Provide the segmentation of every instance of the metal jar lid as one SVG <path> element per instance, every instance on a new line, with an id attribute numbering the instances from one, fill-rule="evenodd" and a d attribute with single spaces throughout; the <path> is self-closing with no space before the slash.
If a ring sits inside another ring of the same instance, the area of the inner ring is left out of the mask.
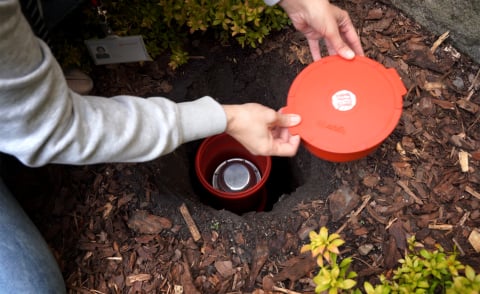
<path id="1" fill-rule="evenodd" d="M 241 192 L 254 186 L 261 180 L 261 175 L 257 167 L 250 161 L 240 158 L 233 158 L 224 161 L 217 167 L 214 173 L 212 183 L 213 187 L 224 192 L 236 193 Z"/>

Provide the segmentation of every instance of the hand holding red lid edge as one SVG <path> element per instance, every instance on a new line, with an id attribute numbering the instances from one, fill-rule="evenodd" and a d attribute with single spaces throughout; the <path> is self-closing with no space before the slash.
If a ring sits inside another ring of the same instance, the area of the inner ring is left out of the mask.
<path id="1" fill-rule="evenodd" d="M 300 137 L 297 135 L 293 136 L 289 133 L 288 128 L 297 125 L 301 119 L 299 115 L 293 114 L 285 114 L 281 113 L 257 103 L 248 103 L 240 105 L 223 105 L 227 118 L 227 123 L 226 132 L 233 137 L 240 143 L 250 152 L 255 155 L 272 156 L 294 156 L 298 149 L 300 142 Z"/>
<path id="2" fill-rule="evenodd" d="M 355 55 L 364 55 L 360 40 L 357 33 L 347 12 L 332 4 L 327 0 L 282 0 L 279 4 L 286 12 L 297 30 L 303 33 L 307 39 L 314 62 L 321 58 L 319 41 L 324 38 L 329 54 L 332 55 L 337 54 L 346 59 L 353 59 Z"/>

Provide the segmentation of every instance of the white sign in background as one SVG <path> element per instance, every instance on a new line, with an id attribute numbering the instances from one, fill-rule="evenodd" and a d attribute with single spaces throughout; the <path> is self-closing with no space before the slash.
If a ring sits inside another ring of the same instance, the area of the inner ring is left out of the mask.
<path id="1" fill-rule="evenodd" d="M 128 36 L 124 37 L 114 36 L 110 36 L 103 39 L 95 39 L 85 40 L 85 43 L 92 58 L 96 65 L 134 62 L 145 61 L 150 61 L 152 60 L 146 49 L 142 36 Z"/>

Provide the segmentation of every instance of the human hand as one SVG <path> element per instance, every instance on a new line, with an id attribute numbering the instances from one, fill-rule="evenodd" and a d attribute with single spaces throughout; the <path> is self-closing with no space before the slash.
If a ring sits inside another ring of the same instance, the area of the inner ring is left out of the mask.
<path id="1" fill-rule="evenodd" d="M 300 138 L 298 135 L 292 136 L 289 132 L 287 128 L 298 124 L 301 119 L 299 115 L 293 114 L 283 114 L 272 109 L 257 103 L 248 103 L 240 105 L 223 105 L 227 118 L 227 125 L 226 132 L 234 138 L 240 143 L 250 152 L 255 155 L 272 156 L 294 156 L 298 149 L 300 142 Z"/>
<path id="2" fill-rule="evenodd" d="M 319 41 L 323 38 L 330 55 L 337 54 L 346 59 L 352 59 L 355 55 L 364 55 L 364 53 L 358 36 L 347 12 L 332 4 L 327 0 L 282 0 L 279 4 L 286 12 L 297 30 L 303 33 L 307 39 L 314 62 L 321 58 Z"/>

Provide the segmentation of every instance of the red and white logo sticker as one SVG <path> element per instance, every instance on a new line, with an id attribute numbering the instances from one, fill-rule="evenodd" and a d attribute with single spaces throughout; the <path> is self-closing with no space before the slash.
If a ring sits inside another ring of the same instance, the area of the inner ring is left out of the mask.
<path id="1" fill-rule="evenodd" d="M 356 95 L 353 93 L 347 90 L 341 90 L 337 92 L 332 96 L 332 104 L 335 109 L 341 111 L 348 111 L 354 108 L 356 104 Z"/>

